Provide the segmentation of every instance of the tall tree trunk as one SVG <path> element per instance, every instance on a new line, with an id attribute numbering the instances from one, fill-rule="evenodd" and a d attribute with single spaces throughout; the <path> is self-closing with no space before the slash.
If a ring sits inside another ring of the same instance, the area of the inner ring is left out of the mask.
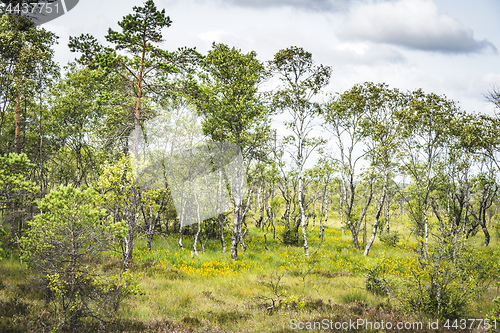
<path id="1" fill-rule="evenodd" d="M 316 199 L 315 197 L 312 203 L 312 226 L 311 230 L 314 230 L 316 217 L 316 211 L 315 207 Z"/>
<path id="2" fill-rule="evenodd" d="M 359 227 L 361 223 L 361 219 L 358 225 L 354 225 L 352 222 L 352 215 L 354 208 L 354 203 L 355 189 L 356 187 L 354 183 L 353 175 L 351 172 L 350 179 L 349 188 L 350 192 L 348 192 L 346 182 L 344 178 L 342 178 L 343 184 L 343 193 L 345 212 L 346 220 L 346 224 L 351 232 L 353 240 L 353 243 L 356 249 L 359 250 L 359 240 L 358 242 Z"/>
<path id="3" fill-rule="evenodd" d="M 193 246 L 192 256 L 194 255 L 198 257 L 197 245 L 199 236 L 201 229 L 200 207 L 198 200 L 198 194 L 197 196 L 198 189 L 195 182 L 194 195 L 194 196 L 196 204 L 196 214 L 197 230 L 194 241 Z"/>
<path id="4" fill-rule="evenodd" d="M 380 216 L 386 200 L 387 190 L 387 182 L 384 183 L 384 184 L 382 197 L 375 216 L 373 228 L 370 239 L 366 245 L 365 247 L 364 256 L 367 256 L 374 241 L 377 233 L 378 225 Z"/>
<path id="5" fill-rule="evenodd" d="M 186 214 L 185 209 L 187 204 L 187 200 L 183 197 L 180 199 L 182 199 L 181 202 L 183 202 L 183 206 L 179 220 L 179 240 L 178 244 L 181 249 L 183 249 L 183 226 Z"/>
<path id="6" fill-rule="evenodd" d="M 425 206 L 424 211 L 424 234 L 425 246 L 424 248 L 425 252 L 428 252 L 429 234 L 428 222 L 428 218 L 427 209 Z"/>
<path id="7" fill-rule="evenodd" d="M 327 197 L 325 204 L 325 208 L 323 224 L 321 226 L 321 220 L 320 223 L 320 235 L 323 240 L 324 235 L 324 231 L 326 226 L 326 224 L 328 220 L 329 202 L 328 198 Z"/>
<path id="8" fill-rule="evenodd" d="M 342 236 L 344 236 L 344 220 L 343 222 L 344 214 L 344 208 L 343 203 L 344 203 L 343 199 L 342 188 L 339 184 L 340 189 L 339 196 L 339 206 L 340 220 L 340 224 Z"/>
<path id="9" fill-rule="evenodd" d="M 355 225 L 351 223 L 348 223 L 348 226 L 351 232 L 353 240 L 354 247 L 358 250 L 360 249 L 358 237 L 359 233 L 359 229 L 357 229 Z M 349 222 L 349 217 L 348 220 Z"/>
<path id="10" fill-rule="evenodd" d="M 240 228 L 240 245 L 244 253 L 246 250 L 245 239 L 246 233 L 247 235 L 248 230 L 245 218 L 246 216 L 244 212 L 243 213 L 243 208 L 240 208 L 242 212 L 241 215 L 242 213 Z M 244 226 L 244 230 L 243 232 L 243 228 Z"/>
<path id="11" fill-rule="evenodd" d="M 240 240 L 241 236 L 241 207 L 240 205 L 236 205 L 234 209 L 234 220 L 233 231 L 231 239 L 231 258 L 234 260 L 238 260 L 238 244 Z"/>
<path id="12" fill-rule="evenodd" d="M 193 247 L 192 255 L 194 255 L 198 257 L 197 245 L 199 236 L 201 229 L 201 222 L 199 219 L 199 213 L 198 214 L 197 231 L 195 235 L 195 237 Z M 199 208 L 198 207 L 198 212 L 199 212 Z"/>
<path id="13" fill-rule="evenodd" d="M 483 245 L 486 246 L 488 246 L 490 241 L 490 235 L 488 230 L 485 224 L 483 223 L 482 222 L 481 227 L 482 228 L 484 235 L 484 241 Z"/>
<path id="14" fill-rule="evenodd" d="M 183 228 L 181 222 L 179 225 L 179 239 L 178 244 L 181 249 L 183 249 Z"/>
<path id="15" fill-rule="evenodd" d="M 135 111 L 134 130 L 133 151 L 135 158 L 138 158 L 139 140 L 139 132 L 141 128 L 141 109 L 142 87 L 144 77 L 143 77 L 145 57 L 145 50 L 143 47 L 140 70 L 138 77 L 137 86 L 136 104 Z M 128 239 L 128 246 L 127 259 L 132 261 L 134 235 L 136 224 L 136 215 L 137 191 L 135 187 L 135 181 L 131 200 L 132 204 L 131 216 L 129 218 L 129 229 L 127 237 Z M 145 42 L 143 36 L 143 45 Z"/>
<path id="16" fill-rule="evenodd" d="M 367 220 L 366 215 L 364 219 L 363 236 L 363 244 L 362 242 L 363 247 L 365 247 L 367 243 L 366 240 L 367 233 L 366 218 Z"/>
<path id="17" fill-rule="evenodd" d="M 259 185 L 257 192 L 255 195 L 255 200 L 254 213 L 255 215 L 257 211 L 261 212 L 260 207 L 260 196 L 262 187 L 263 186 Z M 256 224 L 256 227 L 259 228 L 260 226 L 260 222 L 259 220 Z"/>
<path id="18" fill-rule="evenodd" d="M 349 217 L 347 221 L 350 229 L 353 234 L 353 243 L 356 249 L 360 251 L 360 248 L 358 238 L 359 233 L 361 225 L 364 219 L 373 196 L 373 184 L 371 179 L 370 181 L 370 192 L 364 208 L 358 221 L 356 225 L 353 225 L 350 218 Z M 353 231 L 354 229 L 355 233 L 354 235 Z M 352 200 L 351 203 L 352 205 Z"/>
<path id="19" fill-rule="evenodd" d="M 316 202 L 318 198 L 318 185 L 316 182 L 314 189 L 314 191 L 312 186 L 311 189 L 312 191 L 313 189 L 313 197 L 312 202 L 309 203 L 309 206 L 311 206 L 311 210 L 309 213 L 309 209 L 307 209 L 309 218 L 310 217 L 312 217 L 312 223 L 311 230 L 314 230 L 315 226 L 316 214 Z"/>
<path id="20" fill-rule="evenodd" d="M 137 129 L 140 128 L 141 112 L 141 101 L 143 90 L 142 92 L 144 76 L 144 71 L 146 52 L 146 45 L 145 36 L 143 36 L 143 48 L 141 58 L 141 62 L 139 74 L 137 78 L 137 93 L 136 97 L 135 118 L 134 126 L 136 130 Z"/>
<path id="21" fill-rule="evenodd" d="M 245 251 L 244 243 L 242 241 L 242 230 L 243 222 L 245 215 L 243 204 L 243 200 L 244 176 L 243 171 L 241 167 L 236 167 L 236 171 L 235 176 L 237 186 L 235 188 L 233 193 L 234 213 L 234 219 L 233 232 L 231 240 L 231 258 L 234 260 L 238 260 L 238 253 L 237 248 L 239 242 L 242 242 L 242 247 Z"/>
<path id="22" fill-rule="evenodd" d="M 290 210 L 291 203 L 291 199 L 289 199 L 285 198 L 286 203 L 285 204 L 285 211 L 283 215 L 284 219 L 285 219 L 286 237 L 288 240 L 290 237 L 291 230 L 290 225 L 290 214 L 291 208 Z"/>
<path id="23" fill-rule="evenodd" d="M 147 247 L 148 251 L 151 251 L 152 247 L 152 241 L 154 233 L 154 224 L 152 223 L 150 224 L 149 224 L 147 232 Z"/>
<path id="24" fill-rule="evenodd" d="M 222 253 L 225 253 L 226 251 L 226 245 L 224 237 L 224 225 L 225 219 L 223 214 L 219 214 L 218 218 L 219 220 L 220 232 L 220 236 L 222 248 Z"/>
<path id="25" fill-rule="evenodd" d="M 136 214 L 137 192 L 134 181 L 131 199 L 130 198 L 132 207 L 128 219 L 128 233 L 126 237 L 126 250 L 125 269 L 128 269 L 128 264 L 133 258 L 134 235 L 137 221 Z M 133 144 L 133 154 L 136 159 L 138 159 L 139 149 L 140 127 L 140 117 L 142 90 L 142 78 L 143 62 L 141 65 L 141 72 L 139 76 L 138 86 L 138 90 L 136 98 L 135 117 L 134 125 Z"/>
<path id="26" fill-rule="evenodd" d="M 387 197 L 385 201 L 385 210 L 384 214 L 385 224 L 385 231 L 388 236 L 390 232 L 390 204 L 391 198 L 386 194 Z"/>
<path id="27" fill-rule="evenodd" d="M 308 257 L 309 255 L 307 239 L 307 228 L 305 218 L 306 220 L 303 198 L 303 180 L 302 169 L 299 174 L 298 189 L 298 196 L 300 215 L 302 231 L 303 244 L 304 250 L 305 255 Z"/>
<path id="28" fill-rule="evenodd" d="M 269 226 L 271 219 L 270 208 L 268 207 L 266 208 L 267 216 L 263 222 L 263 231 L 265 227 L 265 232 L 263 233 L 264 241 L 264 246 L 266 251 L 268 251 L 269 250 L 267 244 L 267 235 L 269 231 Z"/>
<path id="29" fill-rule="evenodd" d="M 267 198 L 265 193 L 264 196 L 263 200 L 261 200 L 262 188 L 262 184 L 259 188 L 258 196 L 259 200 L 256 202 L 258 202 L 259 218 L 259 226 L 263 225 L 262 226 L 263 229 L 264 227 L 263 223 L 265 212 L 265 207 L 268 197 L 267 195 Z"/>
<path id="30" fill-rule="evenodd" d="M 151 248 L 152 242 L 156 227 L 160 217 L 160 213 L 163 207 L 164 199 L 162 196 L 157 212 L 153 218 L 152 212 L 152 208 L 150 206 L 149 218 L 151 222 L 149 223 L 147 233 L 147 247 L 150 252 Z"/>
<path id="31" fill-rule="evenodd" d="M 224 229 L 225 217 L 223 214 L 222 200 L 223 182 L 223 173 L 222 166 L 218 164 L 219 182 L 218 194 L 217 209 L 218 217 L 220 229 L 220 237 L 222 249 L 222 253 L 226 253 L 226 245 L 224 237 Z M 222 149 L 222 147 L 219 148 Z"/>
<path id="32" fill-rule="evenodd" d="M 487 227 L 486 220 L 486 212 L 487 210 L 486 205 L 483 209 L 483 212 L 480 225 L 484 234 L 484 241 L 483 245 L 486 246 L 488 246 L 490 241 L 490 235 Z"/>

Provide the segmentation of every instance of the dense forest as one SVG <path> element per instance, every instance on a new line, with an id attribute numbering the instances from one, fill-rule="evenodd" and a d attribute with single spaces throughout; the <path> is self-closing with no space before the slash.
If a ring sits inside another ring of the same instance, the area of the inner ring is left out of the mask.
<path id="1" fill-rule="evenodd" d="M 54 60 L 55 35 L 20 15 L 1 14 L 0 28 L 0 332 L 86 332 L 95 331 L 200 332 L 314 329 L 314 319 L 326 330 L 339 331 L 335 324 L 359 320 L 394 323 L 377 331 L 396 332 L 396 323 L 423 322 L 423 332 L 439 319 L 439 329 L 487 331 L 500 329 L 498 240 L 500 236 L 499 187 L 500 118 L 495 114 L 483 114 L 460 108 L 457 101 L 420 89 L 406 92 L 383 83 L 362 82 L 341 93 L 325 94 L 334 70 L 329 66 L 315 63 L 311 53 L 296 45 L 277 51 L 272 59 L 262 62 L 256 55 L 215 41 L 206 55 L 191 47 L 165 50 L 162 31 L 173 23 L 163 9 L 158 9 L 153 0 L 146 0 L 103 36 L 72 36 L 68 46 L 77 58 L 62 68 Z M 493 87 L 483 98 L 500 108 L 500 92 Z M 356 330 L 371 331 L 365 324 Z"/>

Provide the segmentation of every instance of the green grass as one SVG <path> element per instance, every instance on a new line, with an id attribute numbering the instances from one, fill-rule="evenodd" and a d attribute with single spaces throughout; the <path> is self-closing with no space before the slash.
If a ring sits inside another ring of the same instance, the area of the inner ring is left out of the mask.
<path id="1" fill-rule="evenodd" d="M 251 227 L 245 241 L 247 249 L 244 253 L 239 247 L 239 261 L 233 262 L 228 253 L 222 253 L 219 241 L 203 240 L 205 251 L 198 247 L 199 257 L 192 256 L 192 238 L 184 235 L 184 250 L 178 249 L 178 234 L 154 238 L 152 251 L 147 251 L 144 239 L 137 239 L 131 272 L 142 286 L 144 294 L 128 299 L 120 311 L 121 317 L 130 322 L 142 322 L 135 331 L 131 323 L 121 327 L 119 331 L 173 332 L 290 332 L 290 320 L 308 321 L 325 319 L 341 321 L 360 318 L 375 320 L 420 320 L 427 322 L 427 317 L 423 315 L 406 313 L 401 310 L 397 299 L 374 295 L 365 290 L 365 274 L 376 266 L 389 279 L 401 281 L 411 276 L 411 269 L 418 264 L 411 249 L 413 245 L 404 221 L 393 226 L 403 236 L 396 247 L 387 247 L 376 239 L 368 257 L 354 248 L 349 234 L 342 235 L 337 222 L 328 226 L 321 248 L 319 246 L 318 229 L 308 231 L 310 258 L 305 257 L 302 247 L 286 247 L 268 233 L 268 251 L 265 250 L 262 231 Z M 29 284 L 29 271 L 13 257 L 0 261 L 0 304 L 7 305 L 10 296 L 21 293 L 19 285 Z M 485 312 L 493 308 L 492 300 L 496 291 L 493 286 L 470 305 L 470 317 L 484 318 Z M 478 247 L 476 255 L 495 261 L 498 242 L 494 236 L 488 249 Z M 33 297 L 27 301 L 32 308 L 43 307 L 43 297 Z M 482 234 L 478 233 L 472 241 L 474 247 L 481 243 Z M 109 263 L 109 268 L 119 264 L 117 254 L 109 253 L 116 258 L 116 263 Z M 105 331 L 113 331 L 119 326 L 109 326 Z M 279 301 L 272 307 L 272 298 Z"/>

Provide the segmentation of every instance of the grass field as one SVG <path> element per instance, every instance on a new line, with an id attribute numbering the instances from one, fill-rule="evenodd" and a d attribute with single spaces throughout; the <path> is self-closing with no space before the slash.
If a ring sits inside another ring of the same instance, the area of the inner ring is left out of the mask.
<path id="1" fill-rule="evenodd" d="M 284 247 L 278 239 L 281 229 L 277 230 L 275 240 L 270 232 L 268 236 L 268 252 L 265 248 L 261 230 L 251 227 L 246 238 L 247 251 L 239 250 L 239 261 L 233 262 L 228 253 L 221 253 L 220 241 L 202 240 L 204 251 L 198 247 L 199 257 L 191 255 L 192 238 L 184 236 L 184 250 L 178 249 L 178 234 L 155 238 L 151 252 L 146 249 L 144 239 L 138 238 L 131 272 L 140 284 L 143 293 L 126 300 L 120 310 L 121 320 L 114 324 L 93 324 L 91 330 L 106 332 L 293 332 L 304 325 L 319 323 L 322 329 L 333 331 L 430 332 L 429 321 L 435 321 L 434 316 L 404 311 L 399 295 L 381 296 L 366 291 L 365 278 L 368 271 L 375 269 L 389 283 L 397 286 L 410 279 L 419 262 L 411 248 L 415 246 L 403 223 L 395 226 L 402 236 L 396 247 L 390 247 L 376 240 L 368 257 L 354 248 L 349 234 L 342 235 L 338 224 L 328 225 L 321 247 L 318 228 L 309 231 L 310 257 L 306 258 L 301 247 Z M 16 253 L 12 252 L 11 257 L 0 261 L 0 300 L 4 313 L 0 321 L 4 328 L 13 327 L 13 321 L 44 321 L 43 296 L 31 286 L 29 273 L 16 259 Z M 493 300 L 498 292 L 493 276 L 489 287 L 470 304 L 465 318 L 483 318 L 495 308 Z M 498 240 L 494 237 L 488 249 L 480 247 L 482 234 L 478 233 L 470 242 L 476 256 L 485 262 L 498 262 Z M 373 323 L 390 322 L 394 326 L 401 322 L 411 328 L 401 330 L 366 326 L 364 321 Z M 121 265 L 118 256 L 111 252 L 100 269 Z M 345 331 L 339 325 L 350 321 L 360 323 L 354 330 L 351 326 Z M 465 331 L 484 332 L 476 327 Z M 440 331 L 452 331 L 445 329 L 440 322 Z M 319 331 L 312 326 L 310 331 Z M 417 326 L 421 321 L 422 329 Z"/>

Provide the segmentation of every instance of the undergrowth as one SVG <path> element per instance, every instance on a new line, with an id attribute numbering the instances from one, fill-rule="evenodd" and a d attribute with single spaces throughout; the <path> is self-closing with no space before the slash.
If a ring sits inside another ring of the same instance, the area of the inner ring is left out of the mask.
<path id="1" fill-rule="evenodd" d="M 147 251 L 145 239 L 138 238 L 131 270 L 132 275 L 140 281 L 144 293 L 127 300 L 114 321 L 105 323 L 88 317 L 79 324 L 83 332 L 292 332 L 291 322 L 314 322 L 325 320 L 336 322 L 363 320 L 401 322 L 421 322 L 426 325 L 433 317 L 420 313 L 406 312 L 394 289 L 411 277 L 419 262 L 410 251 L 413 245 L 402 234 L 398 243 L 388 245 L 375 241 L 369 257 L 364 257 L 361 251 L 355 250 L 349 237 L 334 228 L 327 228 L 323 242 L 319 247 L 318 230 L 309 231 L 310 257 L 304 257 L 301 247 L 285 246 L 279 240 L 268 236 L 266 251 L 260 229 L 250 228 L 246 240 L 247 252 L 240 252 L 239 261 L 232 261 L 228 253 L 222 253 L 219 241 L 201 240 L 202 248 L 197 257 L 191 254 L 192 238 L 184 235 L 184 250 L 178 248 L 178 234 L 155 237 L 151 251 Z M 42 332 L 49 326 L 52 314 L 45 307 L 44 291 L 34 284 L 28 271 L 15 254 L 0 261 L 0 332 Z M 479 313 L 479 309 L 497 309 L 491 300 L 495 297 L 496 288 L 489 288 L 486 293 L 471 304 L 470 317 L 484 318 L 487 313 Z M 122 262 L 116 252 L 109 252 L 103 259 L 102 270 L 119 268 Z M 496 257 L 495 250 L 482 248 L 475 251 L 476 257 L 491 261 Z M 355 332 L 372 331 L 359 329 Z M 60 327 L 60 332 L 68 328 Z"/>

